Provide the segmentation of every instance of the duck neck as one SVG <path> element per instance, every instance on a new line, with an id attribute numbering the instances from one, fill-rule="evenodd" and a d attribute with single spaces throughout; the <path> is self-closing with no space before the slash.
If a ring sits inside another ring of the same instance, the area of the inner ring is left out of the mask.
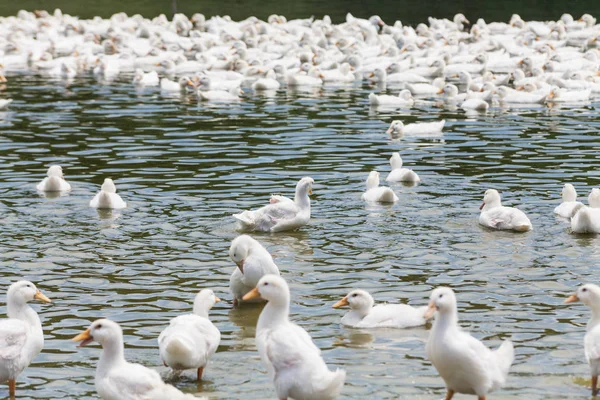
<path id="1" fill-rule="evenodd" d="M 310 209 L 310 200 L 307 189 L 305 187 L 301 188 L 297 188 L 295 195 L 294 200 L 297 206 L 302 209 Z"/>
<path id="2" fill-rule="evenodd" d="M 31 327 L 39 328 L 40 332 L 42 328 L 41 322 L 37 313 L 26 303 L 21 301 L 17 301 L 9 299 L 7 306 L 7 313 L 9 318 L 18 319 L 27 323 Z"/>
<path id="3" fill-rule="evenodd" d="M 103 376 L 112 368 L 116 365 L 125 362 L 124 355 L 124 348 L 123 341 L 122 337 L 118 337 L 110 340 L 102 344 L 103 350 L 100 357 L 97 368 L 97 375 Z"/>
<path id="4" fill-rule="evenodd" d="M 600 304 L 594 303 L 593 302 L 590 306 L 591 312 L 592 310 L 592 315 L 589 321 L 588 320 L 587 329 L 588 331 L 592 329 L 599 324 L 600 324 Z"/>
<path id="5" fill-rule="evenodd" d="M 193 314 L 203 317 L 208 319 L 209 308 L 210 309 L 209 305 L 205 303 L 201 303 L 197 304 L 195 302 L 193 309 Z"/>
<path id="6" fill-rule="evenodd" d="M 268 301 L 267 305 L 264 308 L 259 317 L 257 325 L 257 330 L 259 331 L 266 328 L 274 328 L 275 326 L 284 324 L 288 322 L 289 310 L 289 296 L 283 299 Z"/>
<path id="7" fill-rule="evenodd" d="M 434 325 L 434 329 L 436 332 L 445 331 L 451 329 L 456 329 L 458 325 L 458 316 L 456 310 L 449 310 L 445 312 L 438 312 Z"/>

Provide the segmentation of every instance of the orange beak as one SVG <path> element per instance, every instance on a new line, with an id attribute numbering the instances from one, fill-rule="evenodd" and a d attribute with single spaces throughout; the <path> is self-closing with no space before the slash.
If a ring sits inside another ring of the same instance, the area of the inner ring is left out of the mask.
<path id="1" fill-rule="evenodd" d="M 245 295 L 243 296 L 242 300 L 246 301 L 254 299 L 259 298 L 261 297 L 259 292 L 258 289 L 259 288 L 255 288 L 249 292 Z"/>
<path id="2" fill-rule="evenodd" d="M 574 294 L 565 299 L 564 303 L 566 304 L 576 302 L 580 300 L 576 294 Z"/>
<path id="3" fill-rule="evenodd" d="M 346 296 L 334 304 L 332 307 L 338 309 L 336 308 L 340 308 L 344 306 L 348 306 L 349 304 L 348 299 L 347 301 L 347 296 Z"/>
<path id="4" fill-rule="evenodd" d="M 428 308 L 425 313 L 424 316 L 425 319 L 429 319 L 433 317 L 434 313 L 437 311 L 437 307 L 433 301 L 430 301 Z"/>
<path id="5" fill-rule="evenodd" d="M 39 290 L 38 289 L 35 295 L 34 294 L 34 299 L 39 300 L 46 303 L 51 303 L 51 300 L 46 296 Z"/>
<path id="6" fill-rule="evenodd" d="M 82 342 L 77 346 L 79 347 L 83 347 L 93 341 L 93 337 L 90 334 L 90 327 L 83 332 L 79 334 L 72 339 L 72 341 L 77 342 Z"/>

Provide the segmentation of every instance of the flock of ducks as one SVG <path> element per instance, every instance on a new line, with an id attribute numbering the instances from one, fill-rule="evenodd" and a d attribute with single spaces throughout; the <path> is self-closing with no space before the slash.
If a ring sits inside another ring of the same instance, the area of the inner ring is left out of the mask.
<path id="1" fill-rule="evenodd" d="M 283 88 L 317 88 L 329 83 L 344 84 L 367 81 L 380 91 L 367 97 L 372 106 L 411 107 L 429 97 L 446 106 L 481 112 L 496 104 L 585 103 L 600 92 L 600 27 L 588 13 L 576 21 L 566 13 L 557 22 L 524 21 L 515 14 L 508 23 L 487 23 L 481 18 L 467 30 L 465 15 L 457 14 L 453 20 L 429 18 L 429 25 L 404 26 L 398 21 L 388 26 L 378 15 L 365 20 L 348 15 L 345 23 L 334 25 L 329 17 L 287 21 L 284 16 L 273 15 L 263 22 L 254 17 L 236 23 L 228 17 L 205 18 L 202 14 L 176 14 L 170 22 L 163 14 L 151 20 L 119 13 L 108 19 L 81 20 L 56 10 L 52 15 L 44 11 L 20 11 L 16 17 L 0 18 L 0 65 L 8 73 L 31 71 L 51 78 L 67 80 L 90 73 L 105 84 L 130 75 L 134 85 L 178 93 L 194 92 L 200 101 L 239 102 L 246 91 L 275 91 Z M 236 265 L 229 282 L 235 306 L 243 302 L 267 302 L 257 322 L 256 345 L 279 399 L 332 399 L 339 395 L 347 376 L 343 369 L 329 370 L 308 332 L 289 320 L 290 290 L 268 251 L 256 240 L 245 234 L 234 239 L 228 253 Z M 377 304 L 365 290 L 353 290 L 332 307 L 351 307 L 340 323 L 359 328 L 403 328 L 424 325 L 436 314 L 426 347 L 427 356 L 445 382 L 448 400 L 456 393 L 474 394 L 481 400 L 504 385 L 515 355 L 513 345 L 507 340 L 495 351 L 459 328 L 456 296 L 450 288 L 440 287 L 432 291 L 428 306 L 417 308 L 400 304 Z M 73 339 L 83 346 L 95 341 L 103 347 L 96 371 L 96 390 L 103 399 L 196 399 L 163 382 L 157 371 L 125 361 L 122 329 L 115 322 L 100 318 Z M 42 323 L 28 303 L 35 300 L 50 302 L 30 281 L 18 281 L 8 288 L 8 319 L 0 321 L 0 382 L 8 382 L 10 395 L 14 395 L 18 376 L 43 348 Z M 220 330 L 209 320 L 209 311 L 219 300 L 210 289 L 202 289 L 195 298 L 192 313 L 174 317 L 158 338 L 158 350 L 163 363 L 177 372 L 194 368 L 198 381 L 220 342 Z M 266 206 L 234 215 L 242 230 L 276 232 L 297 229 L 309 223 L 313 178 L 304 177 L 297 184 L 294 199 L 274 194 Z M 572 232 L 600 232 L 600 189 L 591 190 L 588 207 L 576 201 L 576 190 L 567 183 L 555 213 L 570 220 Z M 600 354 L 600 287 L 586 283 L 565 302 L 581 301 L 593 310 L 583 345 L 592 373 L 592 393 L 596 395 Z M 533 228 L 528 216 L 516 208 L 502 206 L 499 192 L 486 190 L 478 223 L 494 229 L 527 231 Z M 411 124 L 393 121 L 387 131 L 391 136 L 441 134 L 445 121 Z M 379 187 L 379 172 L 371 171 L 366 182 L 365 201 L 394 203 L 399 198 L 390 187 Z M 111 209 L 126 208 L 111 179 L 106 179 L 97 195 L 90 202 L 91 207 Z M 60 192 L 72 190 L 59 165 L 51 166 L 45 179 L 36 186 L 40 192 Z M 421 178 L 413 171 L 403 167 L 400 155 L 394 152 L 390 160 L 392 169 L 385 181 L 417 184 Z M 389 86 L 400 91 L 398 95 L 382 94 Z M 0 100 L 0 110 L 10 106 L 11 99 Z"/>

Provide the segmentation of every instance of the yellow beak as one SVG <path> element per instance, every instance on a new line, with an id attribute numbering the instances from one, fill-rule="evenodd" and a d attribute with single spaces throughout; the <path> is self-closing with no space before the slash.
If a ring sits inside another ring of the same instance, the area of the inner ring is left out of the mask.
<path id="1" fill-rule="evenodd" d="M 310 188 L 308 193 L 310 194 L 308 195 L 312 195 L 313 193 L 312 188 Z"/>
<path id="2" fill-rule="evenodd" d="M 564 303 L 571 303 L 576 302 L 580 300 L 576 294 L 574 294 L 565 299 Z"/>
<path id="3" fill-rule="evenodd" d="M 331 307 L 336 308 L 341 308 L 341 307 L 349 305 L 349 303 L 346 296 L 340 300 Z"/>
<path id="4" fill-rule="evenodd" d="M 436 310 L 437 312 L 437 307 L 433 301 L 432 300 L 429 304 L 428 308 L 425 313 L 424 316 L 425 319 L 429 319 L 432 318 L 435 312 Z"/>
<path id="5" fill-rule="evenodd" d="M 82 347 L 84 346 L 93 340 L 93 338 L 90 334 L 90 328 L 87 328 L 85 331 L 79 334 L 72 339 L 72 341 L 77 342 L 81 342 L 79 346 L 77 347 Z"/>
<path id="6" fill-rule="evenodd" d="M 258 290 L 258 288 L 255 288 L 249 292 L 245 295 L 243 296 L 242 300 L 246 301 L 258 298 L 260 298 L 260 294 Z"/>
<path id="7" fill-rule="evenodd" d="M 35 295 L 34 294 L 34 299 L 39 300 L 46 303 L 51 303 L 51 300 L 46 296 L 38 289 Z"/>
<path id="8" fill-rule="evenodd" d="M 215 296 L 215 302 L 219 302 L 222 300 L 220 299 L 219 298 Z"/>

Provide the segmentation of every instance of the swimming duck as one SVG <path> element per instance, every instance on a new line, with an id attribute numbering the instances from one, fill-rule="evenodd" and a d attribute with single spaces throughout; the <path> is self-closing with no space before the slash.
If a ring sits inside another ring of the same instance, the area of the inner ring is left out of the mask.
<path id="1" fill-rule="evenodd" d="M 390 163 L 393 170 L 387 175 L 386 181 L 391 182 L 406 182 L 413 183 L 420 182 L 420 178 L 413 170 L 406 168 L 402 168 L 403 163 L 399 153 L 395 151 L 390 159 Z"/>
<path id="2" fill-rule="evenodd" d="M 379 173 L 376 171 L 371 171 L 366 181 L 367 191 L 362 194 L 362 199 L 369 202 L 393 203 L 399 200 L 396 194 L 388 187 L 379 187 Z"/>
<path id="3" fill-rule="evenodd" d="M 386 133 L 396 136 L 407 135 L 434 134 L 440 134 L 445 124 L 445 120 L 433 122 L 419 123 L 415 123 L 404 125 L 402 121 L 398 120 L 394 120 L 390 125 Z"/>
<path id="4" fill-rule="evenodd" d="M 412 107 L 414 104 L 414 100 L 409 90 L 404 89 L 400 92 L 398 96 L 386 95 L 375 95 L 375 93 L 370 93 L 368 98 L 370 105 L 375 106 L 400 107 Z"/>
<path id="5" fill-rule="evenodd" d="M 573 185 L 569 183 L 566 183 L 563 188 L 561 194 L 563 202 L 554 209 L 554 213 L 555 213 L 564 218 L 570 218 L 573 214 L 573 210 L 577 204 L 583 204 L 577 201 L 577 193 Z"/>
<path id="6" fill-rule="evenodd" d="M 352 309 L 347 314 L 342 317 L 341 322 L 344 325 L 359 328 L 409 328 L 423 325 L 428 321 L 423 317 L 428 308 L 426 306 L 417 308 L 403 304 L 381 304 L 374 306 L 374 300 L 368 292 L 363 290 L 353 290 L 349 294 L 333 305 L 333 309 L 348 306 Z"/>
<path id="7" fill-rule="evenodd" d="M 580 203 L 575 205 L 572 210 L 571 219 L 571 231 L 574 233 L 600 233 L 600 189 L 594 187 L 588 196 L 588 202 L 589 206 L 586 206 Z"/>
<path id="8" fill-rule="evenodd" d="M 102 186 L 101 185 L 101 190 L 90 202 L 90 207 L 102 209 L 119 209 L 126 208 L 126 203 L 116 192 L 116 187 L 112 179 L 106 178 Z"/>
<path id="9" fill-rule="evenodd" d="M 256 287 L 261 277 L 267 274 L 279 275 L 280 273 L 270 254 L 258 241 L 247 235 L 241 235 L 234 239 L 231 244 L 229 251 L 229 255 L 237 266 L 232 273 L 230 279 L 230 291 L 232 292 L 234 300 L 234 305 L 237 305 L 244 295 Z"/>
<path id="10" fill-rule="evenodd" d="M 62 167 L 58 165 L 54 165 L 50 166 L 47 172 L 47 177 L 42 180 L 36 187 L 37 190 L 42 191 L 71 191 L 71 185 L 64 179 L 63 174 Z"/>
<path id="11" fill-rule="evenodd" d="M 313 179 L 309 177 L 305 177 L 300 180 L 296 186 L 295 196 L 293 201 L 278 201 L 267 205 L 254 211 L 244 211 L 241 213 L 233 215 L 240 223 L 242 229 L 246 230 L 255 231 L 276 232 L 296 229 L 307 224 L 310 219 L 310 200 L 309 196 L 312 192 Z"/>
<path id="12" fill-rule="evenodd" d="M 505 207 L 501 205 L 501 197 L 497 190 L 493 189 L 488 189 L 485 193 L 482 205 L 480 207 L 481 212 L 479 219 L 479 224 L 492 228 L 502 230 L 510 230 L 522 232 L 531 230 L 532 226 L 530 220 L 521 210 L 511 207 Z"/>

